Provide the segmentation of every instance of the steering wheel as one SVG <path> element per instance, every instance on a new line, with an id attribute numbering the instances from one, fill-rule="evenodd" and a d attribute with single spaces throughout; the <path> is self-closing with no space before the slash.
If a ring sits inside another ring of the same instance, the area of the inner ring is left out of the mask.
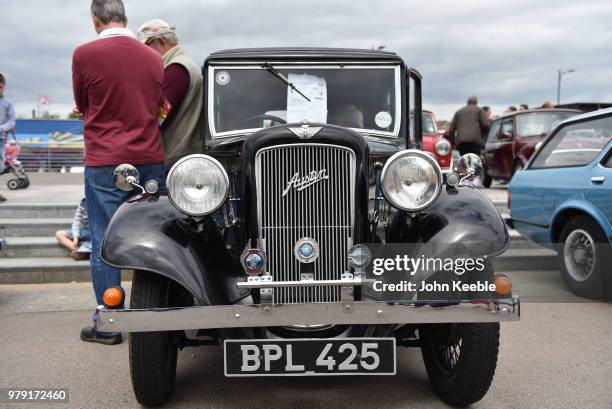
<path id="1" fill-rule="evenodd" d="M 265 115 L 257 115 L 250 117 L 247 118 L 238 123 L 237 128 L 238 129 L 240 129 L 243 124 L 259 119 L 263 121 L 264 120 L 270 120 L 278 123 L 279 124 L 287 124 L 286 120 L 283 119 L 279 117 L 273 115 L 269 115 L 263 114 Z"/>

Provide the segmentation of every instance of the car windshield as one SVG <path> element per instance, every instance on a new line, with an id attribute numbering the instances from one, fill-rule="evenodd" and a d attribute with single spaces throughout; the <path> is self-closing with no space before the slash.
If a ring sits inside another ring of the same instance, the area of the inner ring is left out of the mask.
<path id="1" fill-rule="evenodd" d="M 532 163 L 531 168 L 563 167 L 576 166 L 583 166 L 589 163 L 598 155 L 602 148 L 608 144 L 612 139 L 612 117 L 606 117 L 578 123 L 565 126 L 548 141 L 541 149 Z"/>
<path id="2" fill-rule="evenodd" d="M 433 118 L 433 116 L 427 113 L 423 113 L 423 133 L 426 134 L 437 134 L 436 127 Z"/>
<path id="3" fill-rule="evenodd" d="M 228 136 L 286 123 L 300 123 L 304 121 L 330 124 L 352 128 L 383 136 L 397 136 L 399 129 L 399 67 L 390 66 L 362 67 L 290 66 L 267 65 L 252 67 L 209 67 L 209 118 L 213 137 Z"/>
<path id="4" fill-rule="evenodd" d="M 549 111 L 544 112 L 537 112 L 522 114 L 517 116 L 517 127 L 518 135 L 525 136 L 537 136 L 546 135 L 559 123 L 568 118 L 577 114 L 573 112 Z"/>

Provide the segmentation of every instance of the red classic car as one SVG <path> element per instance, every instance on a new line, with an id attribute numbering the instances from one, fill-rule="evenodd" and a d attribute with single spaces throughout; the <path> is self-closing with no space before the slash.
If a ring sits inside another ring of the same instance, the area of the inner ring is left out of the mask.
<path id="1" fill-rule="evenodd" d="M 433 154 L 443 172 L 447 172 L 452 170 L 453 159 L 452 152 L 452 146 L 450 142 L 440 134 L 438 132 L 434 114 L 430 111 L 423 110 L 423 132 L 422 149 Z"/>
<path id="2" fill-rule="evenodd" d="M 483 186 L 489 187 L 493 179 L 510 180 L 516 171 L 522 170 L 534 152 L 538 143 L 542 141 L 557 124 L 570 117 L 580 113 L 580 111 L 571 109 L 535 109 L 533 110 L 516 111 L 496 119 L 491 125 L 486 140 L 483 156 L 484 169 Z"/>

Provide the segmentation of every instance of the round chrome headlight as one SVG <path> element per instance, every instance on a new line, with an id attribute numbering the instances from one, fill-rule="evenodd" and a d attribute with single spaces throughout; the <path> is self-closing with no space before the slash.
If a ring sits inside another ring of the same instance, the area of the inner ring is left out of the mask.
<path id="1" fill-rule="evenodd" d="M 451 145 L 449 141 L 445 139 L 440 139 L 435 145 L 435 150 L 437 154 L 441 156 L 445 156 L 449 154 L 451 151 Z"/>
<path id="2" fill-rule="evenodd" d="M 442 174 L 440 168 L 435 159 L 421 151 L 411 149 L 398 152 L 388 159 L 382 171 L 382 192 L 392 206 L 405 211 L 417 211 L 425 208 L 435 201 L 440 193 L 442 185 Z"/>
<path id="3" fill-rule="evenodd" d="M 226 172 L 221 164 L 215 159 L 207 155 L 199 154 L 193 154 L 185 157 L 176 162 L 169 172 L 167 178 L 167 188 L 170 201 L 178 210 L 189 215 L 198 217 L 212 213 L 222 205 L 227 197 L 229 189 L 229 180 Z"/>

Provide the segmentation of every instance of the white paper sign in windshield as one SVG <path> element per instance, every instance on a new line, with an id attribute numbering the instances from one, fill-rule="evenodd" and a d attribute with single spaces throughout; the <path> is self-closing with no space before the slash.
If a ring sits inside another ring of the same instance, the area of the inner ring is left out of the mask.
<path id="1" fill-rule="evenodd" d="M 287 123 L 298 123 L 303 121 L 323 123 L 327 123 L 327 90 L 325 78 L 309 74 L 299 74 L 289 73 L 288 79 L 296 88 L 310 99 L 310 102 L 288 86 L 287 97 Z"/>

